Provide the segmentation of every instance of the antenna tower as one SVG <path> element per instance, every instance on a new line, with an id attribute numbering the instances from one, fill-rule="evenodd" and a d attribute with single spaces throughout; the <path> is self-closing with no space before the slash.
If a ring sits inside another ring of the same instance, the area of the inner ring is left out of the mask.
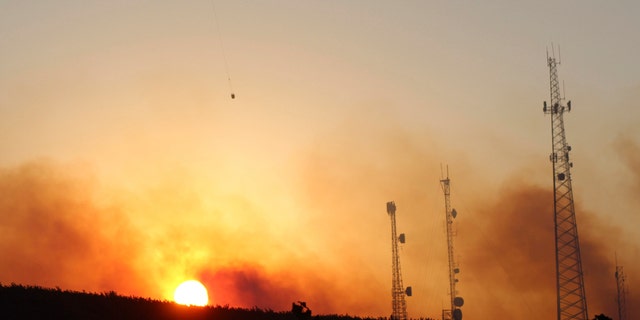
<path id="1" fill-rule="evenodd" d="M 444 309 L 442 318 L 445 320 L 462 320 L 462 313 L 460 308 L 464 302 L 462 298 L 457 296 L 456 284 L 459 280 L 454 277 L 460 272 L 454 260 L 453 239 L 454 235 L 453 228 L 453 221 L 457 214 L 456 210 L 451 208 L 450 197 L 450 180 L 448 176 L 448 167 L 447 170 L 447 177 L 440 180 L 441 185 L 444 193 L 445 204 L 446 224 L 449 274 L 450 296 L 450 309 Z"/>
<path id="2" fill-rule="evenodd" d="M 402 280 L 398 250 L 398 242 L 405 243 L 405 237 L 404 232 L 397 237 L 396 226 L 396 219 L 395 214 L 396 210 L 396 206 L 394 202 L 387 202 L 387 212 L 391 219 L 392 252 L 392 311 L 391 320 L 406 320 L 407 318 L 405 295 L 411 296 L 412 291 L 410 286 L 404 289 Z"/>
<path id="3" fill-rule="evenodd" d="M 550 105 L 544 102 L 543 113 L 551 115 L 552 149 L 550 157 L 553 169 L 554 200 L 556 275 L 557 299 L 557 320 L 588 320 L 588 315 L 578 234 L 572 190 L 570 168 L 574 165 L 570 161 L 569 154 L 571 148 L 566 141 L 563 117 L 564 111 L 571 111 L 571 101 L 563 104 L 564 97 L 561 97 L 557 68 L 560 62 L 556 60 L 553 47 L 551 56 L 547 53 L 547 61 L 550 72 Z"/>
<path id="4" fill-rule="evenodd" d="M 617 266 L 617 256 L 616 259 L 616 270 L 615 275 L 617 286 L 617 300 L 619 320 L 627 320 L 626 301 L 626 296 L 625 277 L 622 266 Z"/>

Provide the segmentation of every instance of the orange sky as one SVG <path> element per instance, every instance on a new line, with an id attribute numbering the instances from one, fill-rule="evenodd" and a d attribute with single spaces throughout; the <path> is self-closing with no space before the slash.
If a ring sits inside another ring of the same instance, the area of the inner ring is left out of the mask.
<path id="1" fill-rule="evenodd" d="M 614 270 L 615 251 L 633 289 L 640 278 L 639 249 L 640 133 L 638 128 L 640 80 L 637 3 L 602 4 L 602 2 L 513 4 L 499 1 L 472 4 L 457 2 L 379 2 L 214 1 L 218 25 L 209 1 L 142 1 L 27 3 L 11 0 L 0 5 L 0 195 L 0 282 L 28 284 L 169 299 L 180 281 L 198 277 L 209 289 L 212 303 L 286 310 L 292 301 L 305 300 L 314 312 L 386 317 L 390 313 L 391 256 L 386 201 L 396 201 L 398 230 L 408 236 L 400 251 L 404 283 L 413 286 L 414 296 L 407 299 L 409 315 L 438 317 L 448 301 L 443 195 L 439 185 L 441 163 L 450 165 L 453 207 L 458 209 L 456 251 L 461 270 L 459 288 L 465 317 L 488 318 L 499 314 L 519 319 L 552 318 L 555 310 L 549 118 L 542 113 L 542 101 L 549 97 L 545 49 L 552 42 L 562 44 L 561 76 L 574 109 L 565 118 L 568 140 L 573 148 L 573 183 L 583 253 L 589 312 L 616 317 Z M 627 305 L 640 305 L 632 291 Z M 230 100 L 229 76 L 237 99 Z"/>

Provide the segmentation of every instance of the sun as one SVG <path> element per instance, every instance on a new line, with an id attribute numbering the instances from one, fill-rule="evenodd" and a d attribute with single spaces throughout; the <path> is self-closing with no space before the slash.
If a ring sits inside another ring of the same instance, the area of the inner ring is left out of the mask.
<path id="1" fill-rule="evenodd" d="M 174 293 L 174 301 L 179 304 L 193 306 L 206 306 L 208 303 L 208 295 L 207 290 L 203 284 L 196 280 L 189 280 L 180 284 L 176 289 Z"/>

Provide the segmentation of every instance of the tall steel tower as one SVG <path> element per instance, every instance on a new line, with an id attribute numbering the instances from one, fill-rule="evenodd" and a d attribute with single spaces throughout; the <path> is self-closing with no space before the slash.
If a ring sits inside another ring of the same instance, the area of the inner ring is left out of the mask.
<path id="1" fill-rule="evenodd" d="M 454 259 L 453 240 L 454 235 L 453 228 L 453 221 L 457 214 L 456 210 L 451 208 L 450 197 L 450 180 L 447 173 L 447 177 L 440 180 L 441 186 L 444 193 L 446 221 L 447 245 L 449 273 L 450 299 L 450 309 L 445 309 L 442 316 L 443 320 L 462 320 L 462 313 L 460 307 L 464 304 L 464 300 L 460 297 L 457 296 L 456 284 L 459 280 L 454 277 L 459 273 L 459 269 L 456 264 Z"/>
<path id="2" fill-rule="evenodd" d="M 566 141 L 563 117 L 563 113 L 571 111 L 571 101 L 566 102 L 566 107 L 563 103 L 564 98 L 560 94 L 560 87 L 558 77 L 557 66 L 561 63 L 555 59 L 555 53 L 552 47 L 552 57 L 547 52 L 547 61 L 550 72 L 550 105 L 544 102 L 543 113 L 551 115 L 552 149 L 550 157 L 553 169 L 554 201 L 556 264 L 557 310 L 557 320 L 564 320 L 574 319 L 583 320 L 588 320 L 588 315 L 578 234 L 571 181 L 570 169 L 572 165 L 569 155 L 571 148 Z"/>
<path id="3" fill-rule="evenodd" d="M 617 256 L 616 258 L 616 268 L 615 275 L 617 286 L 617 294 L 618 316 L 619 314 L 618 320 L 627 320 L 626 301 L 626 296 L 625 277 L 622 266 L 618 266 L 617 261 Z"/>
<path id="4" fill-rule="evenodd" d="M 398 250 L 398 242 L 405 243 L 405 235 L 401 234 L 397 237 L 396 226 L 396 217 L 395 219 L 396 206 L 394 202 L 387 202 L 387 212 L 391 219 L 392 251 L 392 311 L 391 320 L 407 320 L 407 315 L 405 295 L 411 296 L 411 286 L 404 289 L 402 281 L 401 271 Z"/>

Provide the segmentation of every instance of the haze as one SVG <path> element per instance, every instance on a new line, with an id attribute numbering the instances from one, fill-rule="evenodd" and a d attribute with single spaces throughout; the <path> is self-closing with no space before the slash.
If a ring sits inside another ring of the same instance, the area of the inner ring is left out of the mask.
<path id="1" fill-rule="evenodd" d="M 565 118 L 567 138 L 573 149 L 573 183 L 590 315 L 603 313 L 617 318 L 614 254 L 626 272 L 629 288 L 638 287 L 640 184 L 640 44 L 638 38 L 640 6 L 637 2 L 567 1 L 402 1 L 60 1 L 0 1 L 0 195 L 0 282 L 24 284 L 169 299 L 178 283 L 195 277 L 207 286 L 212 304 L 287 310 L 293 301 L 304 300 L 314 312 L 388 317 L 391 307 L 391 255 L 386 201 L 397 202 L 398 231 L 408 236 L 400 252 L 404 283 L 413 286 L 414 296 L 406 300 L 410 317 L 439 317 L 448 302 L 443 197 L 440 187 L 441 165 L 449 165 L 453 206 L 458 211 L 456 249 L 461 271 L 458 289 L 465 302 L 465 317 L 483 319 L 499 316 L 517 319 L 553 318 L 555 298 L 550 118 L 542 113 L 542 102 L 549 99 L 549 75 L 545 55 L 560 46 L 562 62 L 558 73 L 574 109 Z M 631 316 L 640 314 L 640 297 L 632 291 L 627 302 Z"/>

